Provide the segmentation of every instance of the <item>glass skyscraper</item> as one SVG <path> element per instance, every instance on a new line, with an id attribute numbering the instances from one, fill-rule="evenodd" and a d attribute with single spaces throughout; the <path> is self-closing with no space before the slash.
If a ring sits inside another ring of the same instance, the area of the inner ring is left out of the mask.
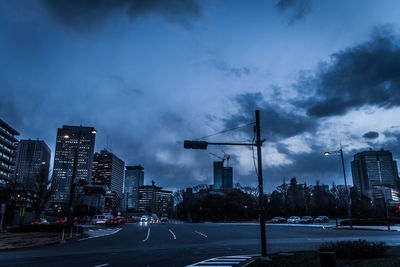
<path id="1" fill-rule="evenodd" d="M 354 187 L 363 194 L 367 195 L 368 191 L 376 187 L 380 187 L 382 186 L 394 188 L 398 188 L 399 184 L 398 170 L 396 161 L 392 157 L 392 152 L 382 149 L 378 151 L 372 151 L 374 150 L 360 152 L 354 155 L 354 159 L 351 163 L 351 167 Z"/>
<path id="2" fill-rule="evenodd" d="M 48 177 L 50 164 L 51 151 L 47 144 L 43 141 L 39 140 L 28 140 L 20 140 L 18 147 L 16 161 L 16 168 L 15 173 L 16 181 L 19 183 L 28 185 L 35 180 L 35 177 L 39 175 L 42 170 Z"/>
<path id="3" fill-rule="evenodd" d="M 128 212 L 138 211 L 139 199 L 139 187 L 144 185 L 144 169 L 142 166 L 138 165 L 139 166 L 126 166 L 125 174 L 124 195 L 125 199 L 126 197 L 126 208 Z"/>

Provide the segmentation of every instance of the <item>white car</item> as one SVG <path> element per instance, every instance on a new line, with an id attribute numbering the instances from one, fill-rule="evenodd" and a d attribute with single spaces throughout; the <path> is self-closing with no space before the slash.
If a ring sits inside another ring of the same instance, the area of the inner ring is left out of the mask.
<path id="1" fill-rule="evenodd" d="M 292 216 L 288 218 L 287 223 L 290 223 L 299 224 L 301 220 L 299 216 Z"/>
<path id="2" fill-rule="evenodd" d="M 105 215 L 95 215 L 92 220 L 92 224 L 97 225 L 105 225 L 108 219 Z"/>
<path id="3" fill-rule="evenodd" d="M 141 223 L 147 223 L 149 219 L 148 216 L 144 215 L 142 217 L 141 215 L 140 222 Z"/>

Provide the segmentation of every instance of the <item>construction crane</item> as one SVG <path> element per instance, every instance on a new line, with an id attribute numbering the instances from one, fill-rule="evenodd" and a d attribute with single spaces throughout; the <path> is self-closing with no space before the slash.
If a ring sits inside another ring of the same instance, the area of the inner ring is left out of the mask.
<path id="1" fill-rule="evenodd" d="M 229 155 L 224 152 L 224 156 L 222 157 L 218 155 L 211 152 L 208 153 L 222 160 L 222 166 L 224 163 L 226 159 L 227 165 L 226 165 L 228 168 L 229 164 L 230 155 Z"/>

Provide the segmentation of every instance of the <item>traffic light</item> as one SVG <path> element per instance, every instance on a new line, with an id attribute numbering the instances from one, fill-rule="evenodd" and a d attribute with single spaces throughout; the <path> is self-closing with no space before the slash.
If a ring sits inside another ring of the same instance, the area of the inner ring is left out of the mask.
<path id="1" fill-rule="evenodd" d="M 203 149 L 203 150 L 207 149 L 207 147 L 208 143 L 204 141 L 191 141 L 185 140 L 184 143 L 184 148 L 187 149 Z"/>
<path id="2" fill-rule="evenodd" d="M 400 213 L 400 205 L 398 205 L 398 210 Z"/>

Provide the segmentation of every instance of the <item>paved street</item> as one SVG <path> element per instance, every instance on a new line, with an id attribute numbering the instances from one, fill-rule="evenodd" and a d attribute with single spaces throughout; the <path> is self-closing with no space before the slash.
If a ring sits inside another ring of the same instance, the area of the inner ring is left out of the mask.
<path id="1" fill-rule="evenodd" d="M 118 228 L 92 229 L 90 237 L 61 244 L 33 249 L 1 252 L 0 257 L 0 266 L 6 266 L 108 266 L 184 266 L 211 258 L 224 256 L 256 254 L 260 253 L 259 228 L 258 224 L 244 223 L 209 223 L 189 224 L 161 223 L 144 225 L 134 224 L 127 224 Z M 317 249 L 322 242 L 329 241 L 350 239 L 354 240 L 360 238 L 372 241 L 384 241 L 391 245 L 400 245 L 400 232 L 361 230 L 336 230 L 328 228 L 300 226 L 267 225 L 268 252 Z"/>

